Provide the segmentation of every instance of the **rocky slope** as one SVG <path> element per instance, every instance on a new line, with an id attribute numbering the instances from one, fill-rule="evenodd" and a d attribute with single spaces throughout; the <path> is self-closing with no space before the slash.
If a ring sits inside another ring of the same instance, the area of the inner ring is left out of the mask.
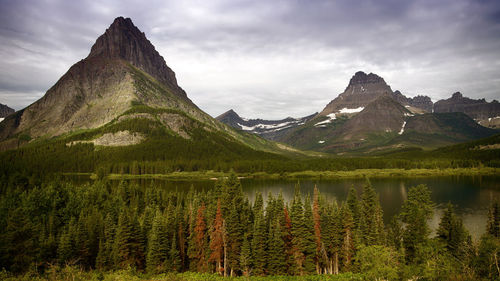
<path id="1" fill-rule="evenodd" d="M 463 96 L 460 92 L 456 92 L 448 99 L 437 101 L 434 105 L 434 112 L 438 113 L 453 112 L 463 112 L 478 122 L 479 124 L 493 128 L 500 128 L 500 104 L 496 99 L 491 102 L 488 102 L 484 99 L 472 99 Z"/>
<path id="2" fill-rule="evenodd" d="M 240 116 L 232 109 L 220 115 L 216 119 L 236 129 L 259 135 L 270 140 L 277 140 L 279 139 L 293 129 L 303 124 L 314 117 L 317 113 L 301 118 L 294 118 L 290 117 L 280 120 L 247 119 Z"/>
<path id="3" fill-rule="evenodd" d="M 11 108 L 6 105 L 0 103 L 0 118 L 2 119 L 15 112 L 15 110 Z"/>

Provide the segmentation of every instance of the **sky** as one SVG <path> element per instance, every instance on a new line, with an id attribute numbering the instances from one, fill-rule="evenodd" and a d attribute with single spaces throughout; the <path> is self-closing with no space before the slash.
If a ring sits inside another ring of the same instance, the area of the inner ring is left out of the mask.
<path id="1" fill-rule="evenodd" d="M 95 41 L 118 16 L 130 17 L 136 26 L 143 31 L 176 74 L 178 83 L 201 109 L 215 117 L 230 109 L 248 118 L 281 119 L 289 116 L 302 117 L 322 110 L 327 103 L 344 91 L 350 79 L 356 71 L 373 72 L 384 78 L 393 90 L 398 90 L 410 97 L 421 94 L 430 96 L 433 101 L 450 97 L 456 90 L 471 98 L 500 99 L 500 0 L 490 0 L 285 0 L 136 1 L 116 0 L 97 1 L 31 0 L 0 0 L 0 102 L 19 110 L 40 98 L 73 64 L 86 57 Z"/>

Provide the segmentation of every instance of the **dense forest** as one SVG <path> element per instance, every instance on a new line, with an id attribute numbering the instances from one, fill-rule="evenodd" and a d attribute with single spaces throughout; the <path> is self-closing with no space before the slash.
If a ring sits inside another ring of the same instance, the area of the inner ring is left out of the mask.
<path id="1" fill-rule="evenodd" d="M 315 189 L 313 194 L 302 195 L 298 183 L 295 188 L 295 197 L 287 203 L 281 194 L 269 194 L 265 203 L 262 194 L 257 193 L 253 203 L 244 194 L 238 178 L 234 175 L 216 181 L 212 189 L 205 191 L 167 191 L 156 186 L 142 187 L 124 182 L 116 187 L 105 181 L 76 186 L 58 179 L 38 185 L 2 182 L 0 205 L 0 263 L 3 269 L 0 277 L 17 279 L 26 276 L 46 276 L 54 272 L 54 268 L 78 268 L 79 272 L 105 273 L 120 270 L 151 276 L 159 274 L 209 274 L 203 276 L 267 276 L 272 275 L 341 277 L 364 280 L 500 280 L 498 257 L 500 253 L 500 203 L 492 202 L 489 213 L 486 234 L 475 244 L 454 211 L 452 205 L 448 205 L 434 237 L 426 222 L 434 213 L 429 190 L 424 184 L 410 188 L 400 214 L 384 225 L 378 196 L 367 179 L 360 195 L 352 188 L 345 202 L 328 201 Z"/>

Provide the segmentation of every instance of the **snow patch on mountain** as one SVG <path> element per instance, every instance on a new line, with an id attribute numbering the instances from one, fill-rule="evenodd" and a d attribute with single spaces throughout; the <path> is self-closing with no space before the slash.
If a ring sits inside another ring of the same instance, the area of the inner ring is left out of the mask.
<path id="1" fill-rule="evenodd" d="M 326 124 L 331 123 L 334 119 L 335 121 L 336 117 L 335 113 L 331 113 L 331 114 L 326 115 L 327 119 L 319 122 L 314 125 L 314 126 L 319 127 L 325 127 Z"/>
<path id="2" fill-rule="evenodd" d="M 402 135 L 404 133 L 404 129 L 406 124 L 406 121 L 404 121 L 401 129 L 399 133 L 397 134 Z"/>
<path id="3" fill-rule="evenodd" d="M 361 112 L 364 108 L 365 107 L 360 107 L 356 108 L 343 108 L 339 110 L 339 113 L 348 114 L 353 113 L 357 113 Z"/>

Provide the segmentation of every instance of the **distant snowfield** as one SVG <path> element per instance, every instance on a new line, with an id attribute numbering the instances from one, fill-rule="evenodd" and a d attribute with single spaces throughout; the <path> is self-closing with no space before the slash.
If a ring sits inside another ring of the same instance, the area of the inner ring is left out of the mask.
<path id="1" fill-rule="evenodd" d="M 350 113 L 356 113 L 360 112 L 365 108 L 363 107 L 360 107 L 356 108 L 351 108 L 353 109 L 347 108 L 343 108 L 339 110 L 339 113 L 345 113 L 343 114 Z"/>
<path id="2" fill-rule="evenodd" d="M 246 126 L 239 123 L 236 123 L 245 131 L 253 131 L 257 129 L 264 130 L 276 131 L 285 129 L 290 127 L 294 125 L 300 125 L 304 124 L 303 122 L 299 123 L 301 121 L 299 120 L 295 120 L 293 121 L 280 123 L 278 124 L 259 124 L 252 126 Z"/>

